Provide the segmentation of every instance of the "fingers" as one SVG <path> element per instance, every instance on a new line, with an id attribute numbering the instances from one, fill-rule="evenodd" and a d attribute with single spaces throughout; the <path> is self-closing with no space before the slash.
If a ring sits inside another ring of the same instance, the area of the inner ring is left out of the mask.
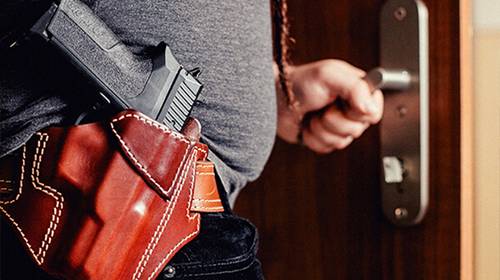
<path id="1" fill-rule="evenodd" d="M 361 79 L 366 73 L 362 70 L 357 68 L 343 61 L 333 60 L 326 60 L 317 70 L 317 79 L 322 82 L 324 86 L 328 88 L 330 94 L 333 98 L 337 98 L 339 96 L 344 99 L 348 98 L 352 89 L 355 88 Z"/>
<path id="2" fill-rule="evenodd" d="M 338 149 L 342 149 L 348 146 L 353 140 L 353 136 L 344 137 L 326 132 L 326 131 L 316 128 L 308 127 L 303 130 L 303 143 L 309 148 L 314 151 L 318 153 L 329 153 L 333 151 Z"/>
<path id="3" fill-rule="evenodd" d="M 383 113 L 383 94 L 377 90 L 372 92 L 368 85 L 362 78 L 367 74 L 362 70 L 357 68 L 344 61 L 336 60 L 323 60 L 291 68 L 289 75 L 293 90 L 298 102 L 292 114 L 295 118 L 289 122 L 295 122 L 299 131 L 301 126 L 300 121 L 304 115 L 314 116 L 302 128 L 302 142 L 311 149 L 319 153 L 327 153 L 337 149 L 343 149 L 364 132 L 370 124 L 374 124 L 380 121 Z M 287 122 L 291 114 L 279 114 L 278 135 L 283 138 L 287 133 L 295 135 L 293 139 L 297 140 L 297 130 L 293 133 L 289 133 L 290 129 L 279 129 L 287 126 L 279 125 Z M 332 104 L 338 99 L 344 100 L 347 105 L 343 110 Z"/>
<path id="4" fill-rule="evenodd" d="M 330 95 L 334 100 L 339 97 L 346 101 L 349 105 L 349 112 L 348 117 L 356 121 L 365 122 L 373 124 L 378 122 L 381 119 L 383 111 L 383 96 L 381 92 L 377 90 L 373 92 L 363 78 L 366 74 L 364 71 L 353 66 L 346 62 L 337 60 L 326 60 L 321 62 L 317 69 L 317 77 L 323 86 L 327 88 Z"/>
<path id="5" fill-rule="evenodd" d="M 349 119 L 340 111 L 335 106 L 331 106 L 321 115 L 317 115 L 311 118 L 310 121 L 303 131 L 303 143 L 312 150 L 319 153 L 327 153 L 347 147 L 354 139 L 359 137 L 368 128 L 369 124 L 354 121 Z"/>
<path id="6" fill-rule="evenodd" d="M 372 124 L 378 123 L 381 119 L 383 114 L 383 95 L 381 91 L 377 90 L 372 93 L 368 90 L 368 86 L 365 82 L 361 80 L 351 91 L 347 101 L 349 105 L 349 109 L 345 112 L 347 117 L 352 120 L 360 122 L 364 122 Z"/>
<path id="7" fill-rule="evenodd" d="M 364 77 L 367 73 L 365 71 L 352 65 L 347 62 L 342 60 L 332 59 L 328 59 L 322 61 L 325 68 L 334 68 L 330 71 L 328 72 L 335 71 L 343 71 L 347 74 L 360 77 Z"/>
<path id="8" fill-rule="evenodd" d="M 351 136 L 354 138 L 358 138 L 367 128 L 370 124 L 368 122 L 364 122 L 354 121 L 346 117 L 346 115 L 334 106 L 330 106 L 323 114 L 320 118 L 314 118 L 311 122 L 311 126 L 323 126 L 328 132 L 336 134 L 344 137 Z"/>
<path id="9" fill-rule="evenodd" d="M 289 78 L 295 95 L 300 104 L 300 109 L 303 114 L 313 111 L 320 110 L 332 102 L 339 97 L 348 101 L 354 88 L 357 93 L 361 93 L 360 100 L 363 96 L 363 91 L 368 91 L 366 84 L 366 89 L 360 89 L 360 82 L 366 74 L 363 70 L 355 67 L 344 61 L 331 59 L 327 59 L 303 65 L 292 67 L 289 70 Z"/>

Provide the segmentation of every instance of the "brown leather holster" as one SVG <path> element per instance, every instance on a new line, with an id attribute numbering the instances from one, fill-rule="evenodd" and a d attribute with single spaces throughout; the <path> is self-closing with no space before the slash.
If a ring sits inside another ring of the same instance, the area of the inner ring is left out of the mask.
<path id="1" fill-rule="evenodd" d="M 3 216 L 15 229 L 21 241 L 34 261 L 48 273 L 68 279 L 154 279 L 178 250 L 198 234 L 200 225 L 200 212 L 223 211 L 215 183 L 213 165 L 206 160 L 208 150 L 206 146 L 196 141 L 196 137 L 179 134 L 135 111 L 124 111 L 110 121 L 63 128 L 49 128 L 37 133 L 20 149 L 16 158 L 0 163 L 0 209 Z"/>

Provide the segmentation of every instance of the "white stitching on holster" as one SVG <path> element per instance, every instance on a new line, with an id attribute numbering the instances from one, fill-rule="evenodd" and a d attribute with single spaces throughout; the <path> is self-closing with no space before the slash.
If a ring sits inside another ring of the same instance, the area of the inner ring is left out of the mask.
<path id="1" fill-rule="evenodd" d="M 39 180 L 40 172 L 39 173 L 40 166 L 49 136 L 45 133 L 36 133 L 39 138 L 33 159 L 32 167 L 30 176 L 32 185 L 35 189 L 39 190 L 54 198 L 56 201 L 56 205 L 53 209 L 53 211 L 49 225 L 41 245 L 36 254 L 29 241 L 20 226 L 8 212 L 4 208 L 0 206 L 0 209 L 14 225 L 15 227 L 21 235 L 22 239 L 25 241 L 28 248 L 35 260 L 39 265 L 43 264 L 45 257 L 53 238 L 55 231 L 57 228 L 64 205 L 64 199 L 61 193 L 49 186 L 44 184 Z M 20 189 L 19 193 L 13 201 L 7 203 L 11 203 L 17 200 L 21 196 L 24 176 L 24 171 L 26 155 L 26 145 L 23 148 L 20 184 Z M 42 142 L 42 147 L 40 150 L 40 145 Z M 37 186 L 38 183 L 41 187 Z"/>
<path id="2" fill-rule="evenodd" d="M 175 133 L 170 130 L 142 117 L 135 114 L 127 114 L 117 118 L 113 119 L 110 125 L 113 132 L 118 139 L 122 147 L 132 160 L 138 168 L 144 172 L 145 174 L 153 183 L 164 195 L 168 197 L 169 193 L 163 189 L 163 187 L 158 183 L 141 163 L 137 159 L 123 139 L 118 133 L 113 124 L 113 123 L 124 119 L 129 117 L 133 117 L 140 121 L 144 123 L 152 126 L 161 130 L 165 134 L 172 135 L 177 139 L 188 144 L 191 143 L 190 142 L 180 137 Z M 186 148 L 181 162 L 181 166 L 185 160 L 188 153 L 188 149 Z M 173 182 L 172 180 L 172 186 L 175 181 L 179 173 L 179 168 L 178 168 L 175 175 Z"/>
<path id="3" fill-rule="evenodd" d="M 198 202 L 220 202 L 220 199 L 206 199 L 196 198 L 194 199 L 193 200 L 193 201 Z"/>
<path id="4" fill-rule="evenodd" d="M 182 170 L 182 174 L 175 190 L 172 201 L 168 204 L 162 217 L 147 247 L 140 260 L 132 278 L 135 280 L 139 279 L 143 272 L 147 263 L 161 236 L 169 220 L 174 209 L 181 192 L 187 173 L 186 171 L 189 169 L 189 165 L 193 159 L 192 155 L 184 166 Z"/>
<path id="5" fill-rule="evenodd" d="M 190 141 L 186 140 L 185 136 L 172 130 L 167 127 L 160 124 L 137 114 L 133 113 L 128 113 L 112 120 L 112 122 L 116 122 L 124 119 L 132 117 L 145 123 L 158 129 L 162 131 L 166 134 L 171 134 L 177 139 L 187 143 L 190 143 Z"/>
<path id="6" fill-rule="evenodd" d="M 10 204 L 18 200 L 22 193 L 23 183 L 25 170 L 26 156 L 26 146 L 23 146 L 22 160 L 21 167 L 21 172 L 19 180 L 19 187 L 17 195 L 11 200 L 7 201 L 0 201 L 0 205 L 3 204 Z"/>
<path id="7" fill-rule="evenodd" d="M 196 229 L 181 240 L 173 247 L 169 251 L 166 255 L 155 268 L 148 278 L 148 280 L 152 279 L 154 275 L 158 272 L 159 269 L 165 265 L 166 260 L 170 258 L 171 254 L 178 249 L 179 246 L 187 240 L 198 233 L 200 229 L 200 222 L 198 222 Z M 194 191 L 195 180 L 195 176 L 196 160 L 193 161 L 191 182 L 190 187 L 190 191 L 188 199 L 188 203 L 186 209 L 186 216 L 189 220 L 193 220 L 200 215 L 196 213 L 190 214 L 191 204 Z M 194 158 L 197 158 L 197 152 L 200 150 L 196 149 L 193 155 Z"/>

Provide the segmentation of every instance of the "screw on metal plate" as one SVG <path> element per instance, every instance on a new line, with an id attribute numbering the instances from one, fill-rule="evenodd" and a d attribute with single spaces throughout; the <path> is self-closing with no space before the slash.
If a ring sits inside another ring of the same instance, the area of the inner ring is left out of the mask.
<path id="1" fill-rule="evenodd" d="M 406 208 L 399 207 L 394 210 L 394 214 L 397 220 L 398 219 L 402 219 L 407 217 L 408 216 L 408 212 Z"/>
<path id="2" fill-rule="evenodd" d="M 407 10 L 403 7 L 398 7 L 394 12 L 394 16 L 397 20 L 402 21 L 407 15 Z"/>
<path id="3" fill-rule="evenodd" d="M 399 117 L 402 118 L 406 116 L 408 112 L 408 108 L 406 106 L 402 105 L 401 105 L 397 107 L 397 112 Z"/>

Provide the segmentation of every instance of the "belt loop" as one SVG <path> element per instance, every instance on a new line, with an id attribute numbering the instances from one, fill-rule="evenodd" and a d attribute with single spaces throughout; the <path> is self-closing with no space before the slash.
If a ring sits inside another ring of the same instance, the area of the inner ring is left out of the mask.
<path id="1" fill-rule="evenodd" d="M 195 184 L 191 207 L 191 211 L 198 212 L 224 212 L 224 208 L 220 198 L 218 189 L 215 177 L 215 173 L 214 164 L 208 161 L 197 161 L 195 170 L 196 174 L 195 180 Z"/>

